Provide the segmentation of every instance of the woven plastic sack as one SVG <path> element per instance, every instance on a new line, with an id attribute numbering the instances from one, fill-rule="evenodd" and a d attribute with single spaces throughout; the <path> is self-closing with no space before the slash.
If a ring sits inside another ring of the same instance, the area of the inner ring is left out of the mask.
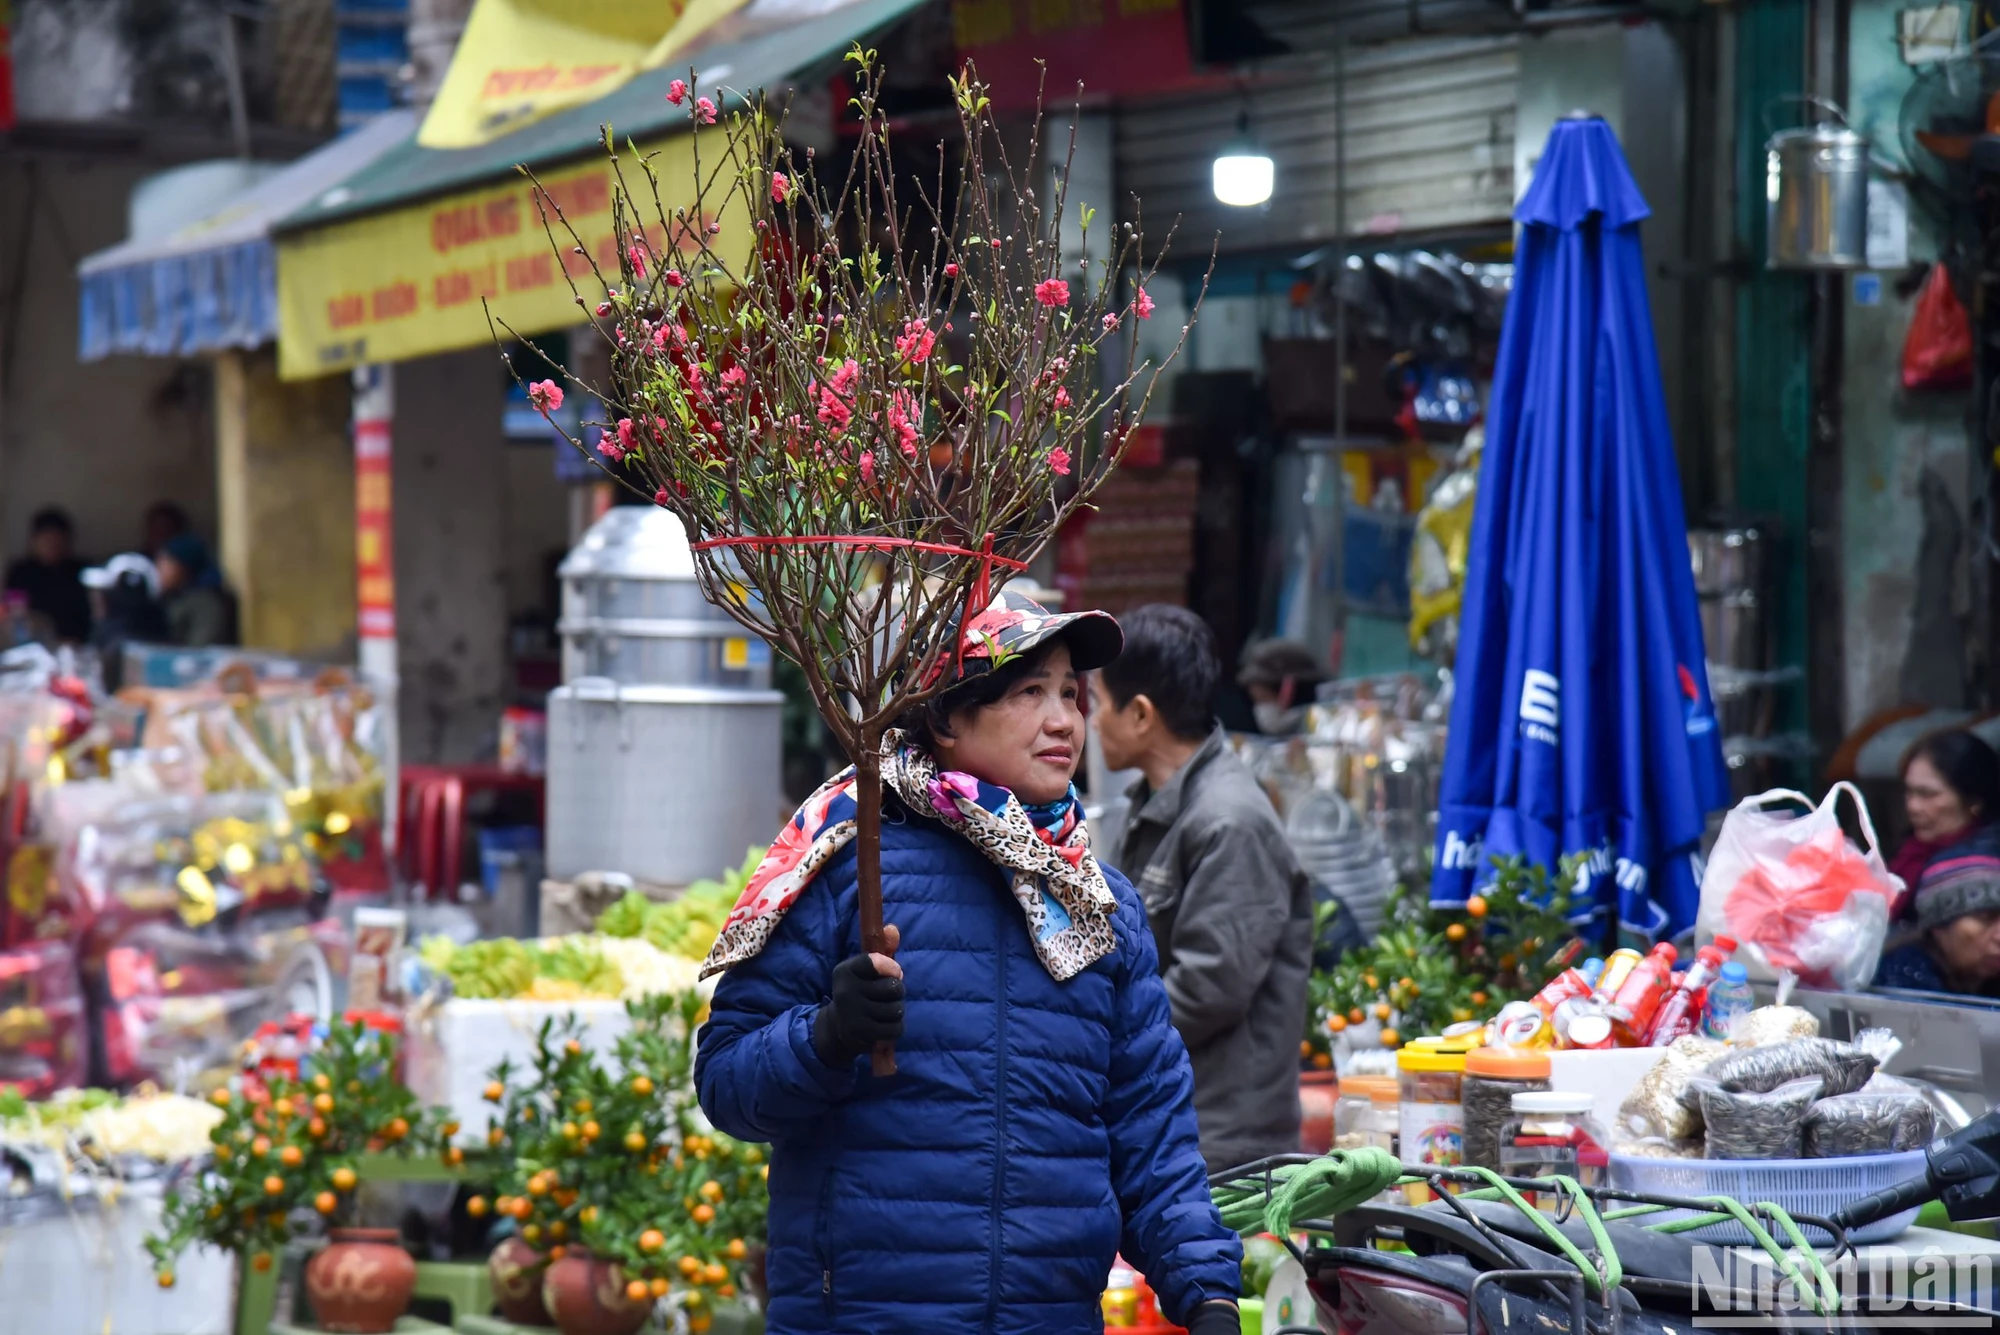
<path id="1" fill-rule="evenodd" d="M 1739 943 L 1738 960 L 1767 980 L 1786 970 L 1810 987 L 1850 992 L 1864 990 L 1872 980 L 1886 938 L 1891 905 L 1903 895 L 1904 883 L 1886 868 L 1865 802 L 1851 783 L 1836 783 L 1819 805 L 1795 790 L 1773 790 L 1745 800 L 1728 814 L 1703 874 L 1696 928 L 1699 940 L 1729 935 Z M 1852 798 L 1866 842 L 1858 849 L 1843 833 L 1836 809 L 1842 794 Z M 1775 803 L 1808 807 L 1806 813 L 1765 809 Z"/>
<path id="2" fill-rule="evenodd" d="M 1802 1151 L 1807 1158 L 1836 1158 L 1916 1150 L 1928 1147 L 1936 1131 L 1936 1113 L 1927 1100 L 1913 1090 L 1878 1093 L 1860 1092 L 1823 1098 L 1808 1109 L 1803 1126 Z"/>
<path id="3" fill-rule="evenodd" d="M 1821 1094 L 1823 1083 L 1818 1077 L 1791 1080 L 1768 1092 L 1726 1090 L 1713 1079 L 1701 1075 L 1692 1082 L 1692 1091 L 1699 1102 L 1705 1127 L 1704 1156 L 1709 1159 L 1793 1159 L 1800 1158 L 1804 1115 Z"/>

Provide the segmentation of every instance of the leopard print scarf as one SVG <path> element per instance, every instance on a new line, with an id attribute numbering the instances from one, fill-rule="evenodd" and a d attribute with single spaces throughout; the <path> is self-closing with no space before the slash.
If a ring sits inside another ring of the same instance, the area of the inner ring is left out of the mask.
<path id="1" fill-rule="evenodd" d="M 968 839 L 985 857 L 1011 874 L 1011 892 L 1023 911 L 1036 953 L 1055 980 L 1067 981 L 1117 948 L 1111 921 L 1116 901 L 1091 850 L 1087 827 L 1080 818 L 1063 820 L 1048 831 L 1039 830 L 1014 793 L 959 772 L 939 771 L 935 759 L 894 730 L 885 738 L 882 763 L 884 790 L 895 793 L 912 811 L 940 819 Z M 836 775 L 813 794 L 785 826 L 747 884 L 701 970 L 704 979 L 755 956 L 815 874 L 857 834 L 853 768 Z M 887 903 L 884 912 L 893 920 L 894 904 Z"/>

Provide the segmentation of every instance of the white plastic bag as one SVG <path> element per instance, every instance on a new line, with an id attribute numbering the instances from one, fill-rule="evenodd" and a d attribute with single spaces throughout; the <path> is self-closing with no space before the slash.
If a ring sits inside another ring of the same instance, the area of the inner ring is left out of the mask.
<path id="1" fill-rule="evenodd" d="M 1723 935 L 1736 939 L 1745 966 L 1767 979 L 1789 969 L 1809 987 L 1859 992 L 1871 982 L 1887 933 L 1890 906 L 1903 894 L 1903 882 L 1886 868 L 1865 802 L 1851 783 L 1837 783 L 1816 807 L 1803 793 L 1778 789 L 1745 800 L 1727 815 L 1702 879 L 1696 934 L 1704 942 Z M 1853 800 L 1866 841 L 1859 849 L 1842 832 L 1835 807 L 1843 793 Z M 1791 802 L 1810 808 L 1803 815 L 1766 806 Z"/>

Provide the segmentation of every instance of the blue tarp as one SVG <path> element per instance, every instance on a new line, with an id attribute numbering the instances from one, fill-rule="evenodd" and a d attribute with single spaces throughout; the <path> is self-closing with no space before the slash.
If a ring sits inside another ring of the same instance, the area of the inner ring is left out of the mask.
<path id="1" fill-rule="evenodd" d="M 270 239 L 271 224 L 334 188 L 413 134 L 415 119 L 409 112 L 391 112 L 313 152 L 221 206 L 216 213 L 161 237 L 130 241 L 94 254 L 79 264 L 80 298 L 79 359 L 89 361 L 122 352 L 161 356 L 184 355 L 226 348 L 249 348 L 274 341 L 277 334 L 275 258 Z"/>
<path id="2" fill-rule="evenodd" d="M 1515 216 L 1522 225 L 1515 280 L 1496 366 L 1464 591 L 1452 713 L 1443 773 L 1432 900 L 1459 904 L 1492 876 L 1492 859 L 1518 855 L 1552 870 L 1563 856 L 1581 856 L 1579 911 L 1616 915 L 1630 936 L 1666 936 L 1691 926 L 1698 901 L 1698 844 L 1708 813 L 1727 804 L 1728 783 L 1707 675 L 1680 493 L 1645 285 L 1638 223 L 1649 214 L 1611 130 L 1601 119 L 1559 122 Z"/>

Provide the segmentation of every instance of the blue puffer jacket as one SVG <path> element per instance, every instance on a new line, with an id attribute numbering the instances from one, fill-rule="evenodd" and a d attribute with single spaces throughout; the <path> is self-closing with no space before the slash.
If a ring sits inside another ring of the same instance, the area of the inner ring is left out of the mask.
<path id="1" fill-rule="evenodd" d="M 890 804 L 882 836 L 885 916 L 899 927 L 908 998 L 896 1076 L 876 1080 L 864 1059 L 835 1070 L 817 1057 L 809 1033 L 837 962 L 858 952 L 855 850 L 851 844 L 810 883 L 760 954 L 723 977 L 701 1036 L 695 1078 L 702 1108 L 730 1136 L 772 1143 L 768 1318 L 771 1335 L 967 1335 L 1101 1335 L 1100 1291 L 1118 1251 L 1150 1278 L 1169 1317 L 1183 1320 L 1199 1302 L 1237 1297 L 1241 1246 L 1211 1205 L 1198 1146 L 1189 1060 L 1171 1019 L 1142 905 L 1129 883 L 1110 870 L 1120 948 L 1065 984 L 1054 981 L 1034 953 L 1023 914 L 1000 871 L 960 836 Z"/>

